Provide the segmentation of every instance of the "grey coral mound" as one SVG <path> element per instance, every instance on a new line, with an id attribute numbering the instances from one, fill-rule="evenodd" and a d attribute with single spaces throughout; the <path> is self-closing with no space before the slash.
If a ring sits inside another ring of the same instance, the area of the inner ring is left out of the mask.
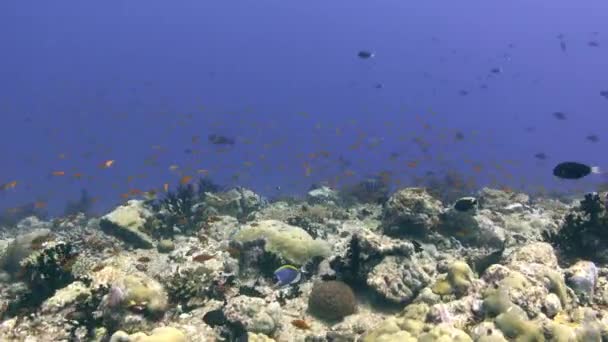
<path id="1" fill-rule="evenodd" d="M 345 283 L 338 281 L 327 281 L 325 282 L 319 282 L 315 284 L 310 295 L 308 305 L 309 311 L 313 314 L 321 318 L 328 320 L 339 320 L 356 312 L 357 305 L 356 298 L 351 288 Z"/>

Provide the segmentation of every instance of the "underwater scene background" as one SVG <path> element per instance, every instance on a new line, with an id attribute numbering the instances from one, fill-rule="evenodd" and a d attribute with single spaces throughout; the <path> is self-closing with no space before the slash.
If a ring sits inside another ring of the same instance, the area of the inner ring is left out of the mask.
<path id="1" fill-rule="evenodd" d="M 403 1 L 178 1 L 39 2 L 0 1 L 0 156 L 0 341 L 599 341 L 608 340 L 608 158 L 605 131 L 608 126 L 608 5 L 603 1 Z"/>

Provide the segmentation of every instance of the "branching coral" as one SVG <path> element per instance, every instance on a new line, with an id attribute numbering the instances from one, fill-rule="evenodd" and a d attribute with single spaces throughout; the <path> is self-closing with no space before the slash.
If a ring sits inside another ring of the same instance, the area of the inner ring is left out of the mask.
<path id="1" fill-rule="evenodd" d="M 73 282 L 75 278 L 71 271 L 72 266 L 76 259 L 77 254 L 72 245 L 64 242 L 52 243 L 43 249 L 35 252 L 20 263 L 21 267 L 18 276 L 25 281 L 28 286 L 29 291 L 19 298 L 10 304 L 8 310 L 4 313 L 9 317 L 21 312 L 27 312 L 37 307 L 57 290 Z"/>
<path id="2" fill-rule="evenodd" d="M 597 261 L 608 261 L 608 250 L 604 247 L 608 241 L 608 216 L 599 196 L 596 192 L 585 195 L 584 199 L 580 202 L 580 206 L 566 216 L 564 224 L 558 232 L 545 232 L 544 236 L 546 240 L 561 250 L 567 257 L 579 257 L 585 259 Z"/>

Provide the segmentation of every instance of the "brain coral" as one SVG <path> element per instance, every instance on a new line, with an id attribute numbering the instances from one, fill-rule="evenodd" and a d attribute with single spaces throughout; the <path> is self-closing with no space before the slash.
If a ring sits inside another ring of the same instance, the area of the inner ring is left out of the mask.
<path id="1" fill-rule="evenodd" d="M 310 295 L 308 305 L 309 310 L 318 317 L 330 320 L 339 320 L 346 316 L 353 314 L 356 310 L 357 304 L 355 296 L 350 287 L 344 283 L 339 281 L 320 282 L 315 284 Z"/>

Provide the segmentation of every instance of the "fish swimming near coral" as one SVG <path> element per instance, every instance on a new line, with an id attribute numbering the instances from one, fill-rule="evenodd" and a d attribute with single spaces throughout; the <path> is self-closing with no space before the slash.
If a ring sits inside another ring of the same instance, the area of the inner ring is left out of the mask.
<path id="1" fill-rule="evenodd" d="M 553 175 L 559 178 L 564 179 L 580 179 L 587 176 L 591 174 L 600 174 L 601 172 L 598 166 L 588 166 L 588 165 L 576 162 L 562 162 L 556 166 L 553 170 Z"/>
<path id="2" fill-rule="evenodd" d="M 212 134 L 208 136 L 208 140 L 211 144 L 218 145 L 231 145 L 229 146 L 235 145 L 235 140 L 236 139 L 220 135 Z"/>
<path id="3" fill-rule="evenodd" d="M 275 270 L 274 274 L 276 281 L 274 286 L 279 288 L 284 287 L 298 283 L 301 279 L 301 273 L 299 269 L 294 266 L 290 265 L 284 265 Z"/>

